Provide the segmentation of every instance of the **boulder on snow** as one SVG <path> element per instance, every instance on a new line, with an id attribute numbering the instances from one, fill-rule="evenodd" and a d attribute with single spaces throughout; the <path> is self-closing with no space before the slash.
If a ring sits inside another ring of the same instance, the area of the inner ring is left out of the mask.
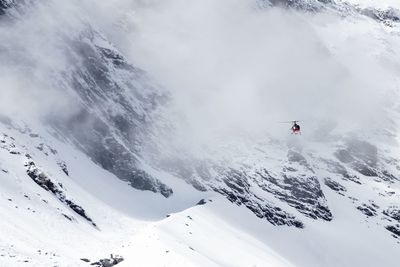
<path id="1" fill-rule="evenodd" d="M 111 254 L 109 258 L 102 259 L 98 261 L 91 264 L 91 265 L 101 267 L 111 267 L 116 265 L 124 261 L 124 258 L 122 256 L 116 255 Z"/>

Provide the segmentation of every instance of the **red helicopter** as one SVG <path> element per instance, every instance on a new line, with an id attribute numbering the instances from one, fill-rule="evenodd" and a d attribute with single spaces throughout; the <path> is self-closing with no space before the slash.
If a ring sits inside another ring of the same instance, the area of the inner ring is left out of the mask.
<path id="1" fill-rule="evenodd" d="M 299 124 L 297 123 L 300 121 L 287 121 L 285 122 L 280 122 L 283 123 L 292 123 L 291 132 L 292 130 L 291 134 L 296 134 L 294 135 L 301 134 L 301 128 Z"/>

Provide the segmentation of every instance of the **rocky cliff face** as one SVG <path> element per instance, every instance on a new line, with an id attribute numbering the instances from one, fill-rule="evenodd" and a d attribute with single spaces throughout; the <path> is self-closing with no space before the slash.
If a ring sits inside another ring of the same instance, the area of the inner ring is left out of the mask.
<path id="1" fill-rule="evenodd" d="M 373 19 L 386 24 L 390 25 L 395 22 L 399 22 L 400 18 L 400 11 L 394 8 L 380 9 L 369 7 L 361 7 L 350 3 L 346 1 L 322 0 L 260 0 L 261 6 L 277 6 L 287 8 L 291 8 L 302 11 L 311 12 L 316 12 L 331 11 L 335 12 L 339 15 L 343 16 L 362 15 Z"/>
<path id="2" fill-rule="evenodd" d="M 54 24 L 55 32 L 49 33 L 46 25 L 29 25 L 32 32 L 45 32 L 41 38 L 33 38 L 25 48 L 3 43 L 3 51 L 2 58 L 15 65 L 29 77 L 34 75 L 35 68 L 48 68 L 32 61 L 39 60 L 33 53 L 42 53 L 46 57 L 46 49 L 58 51 L 56 55 L 51 55 L 52 60 L 61 60 L 56 69 L 48 69 L 50 91 L 59 93 L 64 99 L 58 104 L 63 105 L 65 100 L 73 103 L 69 109 L 57 113 L 47 112 L 41 119 L 43 123 L 53 128 L 58 137 L 71 142 L 91 157 L 93 161 L 111 172 L 137 189 L 158 192 L 167 197 L 173 193 L 172 189 L 145 172 L 140 170 L 138 166 L 138 157 L 140 157 L 140 143 L 149 133 L 147 129 L 151 123 L 152 114 L 160 104 L 165 102 L 167 97 L 156 84 L 152 82 L 145 72 L 129 63 L 107 39 L 104 35 L 94 28 L 84 18 L 74 25 L 77 18 L 72 15 L 71 20 L 49 21 Z M 16 7 L 11 1 L 2 1 L 0 8 L 3 13 L 8 12 L 11 18 L 6 27 L 12 28 L 21 23 L 29 23 L 29 11 L 43 8 L 45 13 L 53 10 L 40 3 L 29 1 L 25 3 L 20 1 Z M 39 47 L 42 41 L 47 42 L 47 46 Z M 18 56 L 18 60 L 11 59 Z M 47 101 L 43 99 L 35 101 Z"/>
<path id="3" fill-rule="evenodd" d="M 5 14 L 5 10 L 11 6 L 11 1 L 5 0 L 1 0 L 0 3 L 0 15 L 4 15 Z"/>
<path id="4" fill-rule="evenodd" d="M 368 216 L 378 217 L 383 227 L 393 226 L 390 222 L 397 222 L 389 219 L 386 210 L 393 206 L 399 197 L 391 188 L 392 185 L 397 186 L 400 181 L 399 175 L 400 165 L 394 154 L 388 153 L 388 149 L 379 148 L 372 143 L 351 137 L 342 144 L 341 142 L 328 144 L 314 143 L 310 146 L 329 147 L 329 152 L 322 156 L 318 153 L 298 145 L 294 146 L 283 143 L 261 145 L 228 166 L 221 162 L 215 162 L 211 164 L 195 160 L 193 165 L 185 166 L 185 172 L 180 169 L 171 170 L 175 175 L 185 179 L 201 190 L 213 190 L 225 196 L 233 203 L 244 206 L 255 213 L 257 217 L 268 220 L 271 224 L 294 226 L 300 228 L 307 227 L 306 221 L 311 220 L 331 221 L 335 219 L 335 215 L 326 196 L 334 192 L 344 198 L 353 208 L 355 212 L 362 212 Z"/>
<path id="5" fill-rule="evenodd" d="M 73 140 L 80 147 L 97 163 L 138 189 L 159 192 L 166 197 L 172 195 L 172 189 L 144 172 L 137 169 L 140 155 L 140 143 L 148 133 L 147 129 L 151 124 L 152 114 L 161 103 L 165 102 L 166 96 L 161 94 L 159 89 L 143 71 L 128 63 L 120 53 L 108 43 L 100 33 L 89 28 L 84 31 L 78 39 L 66 40 L 68 46 L 65 52 L 72 63 L 71 69 L 65 73 L 65 80 L 67 88 L 72 91 L 81 104 L 76 113 L 65 121 L 49 118 L 50 124 L 62 135 Z"/>

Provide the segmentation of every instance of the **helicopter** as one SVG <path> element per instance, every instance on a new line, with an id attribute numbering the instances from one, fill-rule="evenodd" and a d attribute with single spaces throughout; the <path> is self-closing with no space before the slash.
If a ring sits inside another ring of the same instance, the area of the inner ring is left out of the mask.
<path id="1" fill-rule="evenodd" d="M 299 124 L 297 123 L 300 122 L 296 120 L 294 121 L 290 121 L 280 122 L 283 123 L 292 123 L 291 132 L 291 134 L 296 134 L 294 135 L 301 134 L 301 128 Z"/>

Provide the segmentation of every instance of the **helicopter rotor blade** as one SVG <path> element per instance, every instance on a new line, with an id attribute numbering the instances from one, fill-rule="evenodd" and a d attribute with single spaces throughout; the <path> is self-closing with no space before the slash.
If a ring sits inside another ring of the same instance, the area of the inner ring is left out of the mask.
<path id="1" fill-rule="evenodd" d="M 295 120 L 291 121 L 282 121 L 277 123 L 296 123 L 294 122 L 298 123 L 296 122 L 302 122 L 299 120 Z"/>

